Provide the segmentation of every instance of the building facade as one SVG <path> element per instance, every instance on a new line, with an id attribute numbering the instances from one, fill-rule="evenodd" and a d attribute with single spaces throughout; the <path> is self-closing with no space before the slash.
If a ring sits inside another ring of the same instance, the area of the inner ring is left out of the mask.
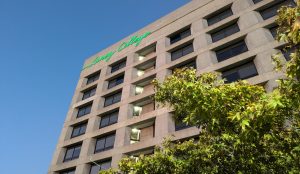
<path id="1" fill-rule="evenodd" d="M 282 61 L 289 61 L 288 50 L 283 51 L 284 44 L 274 40 L 276 33 L 276 26 L 275 21 L 278 8 L 283 5 L 295 5 L 295 0 L 192 0 L 191 2 L 126 38 L 86 60 L 75 91 L 49 170 L 47 174 L 95 174 L 110 167 L 116 168 L 120 159 L 125 156 L 131 156 L 135 157 L 141 154 L 152 154 L 154 146 L 160 145 L 164 138 L 174 134 L 174 140 L 179 140 L 197 136 L 200 130 L 194 127 L 189 127 L 181 123 L 175 123 L 172 118 L 172 112 L 169 108 L 159 107 L 153 100 L 154 91 L 151 81 L 155 78 L 162 82 L 166 76 L 170 75 L 175 68 L 188 67 L 195 67 L 198 73 L 217 71 L 230 82 L 245 78 L 252 84 L 262 85 L 269 92 L 276 86 L 275 80 L 283 75 L 274 72 L 271 58 L 273 54 L 282 52 Z"/>

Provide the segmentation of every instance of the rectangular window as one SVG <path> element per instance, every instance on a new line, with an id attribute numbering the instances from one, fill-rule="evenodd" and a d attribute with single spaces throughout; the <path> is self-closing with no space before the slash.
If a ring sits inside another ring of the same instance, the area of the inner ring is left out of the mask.
<path id="1" fill-rule="evenodd" d="M 124 75 L 118 77 L 114 79 L 113 79 L 108 82 L 108 89 L 109 89 L 123 83 L 124 79 Z"/>
<path id="2" fill-rule="evenodd" d="M 193 52 L 194 51 L 192 42 L 191 44 L 187 45 L 176 50 L 172 52 L 171 53 L 171 60 L 173 61 L 177 59 Z"/>
<path id="3" fill-rule="evenodd" d="M 114 147 L 115 135 L 116 134 L 112 134 L 112 135 L 105 136 L 97 139 L 95 149 L 95 153 L 105 151 L 113 148 Z"/>
<path id="4" fill-rule="evenodd" d="M 244 41 L 240 41 L 240 42 L 234 44 L 222 49 L 216 51 L 216 55 L 219 62 L 223 61 L 232 57 L 236 56 L 245 52 L 249 50 L 248 49 L 246 43 Z"/>
<path id="5" fill-rule="evenodd" d="M 75 174 L 75 169 L 71 169 L 73 170 L 69 170 L 58 173 L 60 174 Z"/>
<path id="6" fill-rule="evenodd" d="M 115 112 L 102 116 L 101 119 L 99 128 L 101 128 L 117 123 L 118 119 L 118 115 L 119 111 L 115 111 Z"/>
<path id="7" fill-rule="evenodd" d="M 64 159 L 64 162 L 72 160 L 79 158 L 81 147 L 81 145 L 76 145 L 78 146 L 74 146 L 67 148 Z"/>
<path id="8" fill-rule="evenodd" d="M 277 15 L 277 12 L 281 6 L 288 6 L 288 5 L 292 6 L 296 6 L 295 2 L 293 1 L 295 0 L 276 0 L 273 2 L 277 2 L 275 4 L 267 8 L 260 11 L 260 13 L 263 19 L 265 20 Z"/>
<path id="9" fill-rule="evenodd" d="M 263 0 L 253 0 L 254 5 L 255 4 L 261 2 Z"/>
<path id="10" fill-rule="evenodd" d="M 216 42 L 229 36 L 240 31 L 240 30 L 237 23 L 236 23 L 232 25 L 231 25 L 221 29 L 221 30 L 215 32 L 211 34 L 212 40 L 214 42 Z"/>
<path id="11" fill-rule="evenodd" d="M 187 123 L 181 122 L 175 122 L 175 131 L 177 131 L 192 127 L 192 126 L 185 124 Z"/>
<path id="12" fill-rule="evenodd" d="M 85 124 L 81 124 L 77 126 L 74 126 L 73 129 L 71 136 L 71 138 L 73 138 L 84 134 L 86 130 L 87 123 L 83 123 Z"/>
<path id="13" fill-rule="evenodd" d="M 109 160 L 110 161 L 99 162 L 101 163 L 97 162 L 98 165 L 94 164 L 91 165 L 90 173 L 88 174 L 99 174 L 100 171 L 106 170 L 110 168 L 111 166 L 111 161 Z"/>
<path id="14" fill-rule="evenodd" d="M 278 25 L 276 25 L 270 28 L 269 29 L 274 39 L 275 37 L 276 39 L 277 33 Z"/>
<path id="15" fill-rule="evenodd" d="M 81 117 L 90 113 L 91 111 L 92 104 L 89 104 L 89 105 L 82 107 L 81 107 L 78 109 L 77 118 Z"/>
<path id="16" fill-rule="evenodd" d="M 258 73 L 255 66 L 253 62 L 250 62 L 245 64 L 231 69 L 226 71 L 222 72 L 222 78 L 226 79 L 226 83 L 230 83 L 238 80 L 242 80 L 258 75 Z"/>
<path id="17" fill-rule="evenodd" d="M 112 65 L 111 66 L 111 73 L 113 73 L 125 67 L 126 65 L 126 59 L 116 64 Z"/>
<path id="18" fill-rule="evenodd" d="M 87 77 L 87 81 L 86 85 L 87 85 L 96 81 L 99 79 L 100 73 L 99 72 L 95 74 L 93 74 Z"/>
<path id="19" fill-rule="evenodd" d="M 122 92 L 120 92 L 109 96 L 105 98 L 104 107 L 117 103 L 121 101 L 121 98 Z"/>
<path id="20" fill-rule="evenodd" d="M 184 29 L 186 30 L 180 32 L 180 33 L 170 36 L 170 44 L 176 43 L 177 42 L 191 35 L 191 31 L 189 27 L 188 29 Z"/>
<path id="21" fill-rule="evenodd" d="M 228 18 L 228 17 L 233 15 L 233 13 L 231 9 L 232 8 L 228 8 L 224 10 L 222 10 L 222 11 L 215 14 L 213 14 L 213 16 L 207 18 L 208 27 L 209 26 L 210 26 L 223 20 L 224 19 Z"/>
<path id="22" fill-rule="evenodd" d="M 83 93 L 82 101 L 83 100 L 84 100 L 95 95 L 96 91 L 96 88 L 92 88 L 94 89 L 91 89 Z"/>
<path id="23" fill-rule="evenodd" d="M 296 48 L 295 47 L 291 47 L 293 48 L 281 49 L 281 51 L 282 53 L 286 60 L 286 61 L 290 61 L 291 59 L 291 55 L 290 57 L 291 53 L 295 52 Z"/>

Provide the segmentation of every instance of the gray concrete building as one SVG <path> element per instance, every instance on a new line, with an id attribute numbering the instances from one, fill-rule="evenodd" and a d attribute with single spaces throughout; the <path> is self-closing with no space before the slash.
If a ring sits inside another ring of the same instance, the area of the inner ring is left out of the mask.
<path id="1" fill-rule="evenodd" d="M 155 78 L 162 82 L 166 76 L 172 74 L 173 69 L 187 66 L 196 68 L 198 73 L 217 71 L 230 82 L 246 78 L 250 83 L 262 85 L 269 92 L 276 86 L 275 80 L 283 75 L 275 72 L 270 58 L 273 54 L 282 52 L 282 61 L 289 61 L 288 51 L 282 51 L 284 44 L 274 40 L 276 33 L 276 26 L 275 21 L 278 8 L 283 5 L 295 5 L 295 1 L 291 0 L 193 0 L 187 4 L 113 45 L 92 56 L 85 61 L 80 77 L 55 150 L 48 174 L 95 174 L 100 170 L 104 170 L 110 167 L 116 168 L 120 159 L 125 156 L 131 156 L 135 157 L 141 154 L 153 154 L 153 148 L 161 143 L 164 137 L 174 135 L 175 140 L 184 139 L 197 136 L 200 130 L 194 127 L 188 127 L 183 124 L 174 122 L 172 118 L 172 112 L 169 108 L 159 107 L 151 98 L 154 94 L 153 86 L 150 82 Z"/>

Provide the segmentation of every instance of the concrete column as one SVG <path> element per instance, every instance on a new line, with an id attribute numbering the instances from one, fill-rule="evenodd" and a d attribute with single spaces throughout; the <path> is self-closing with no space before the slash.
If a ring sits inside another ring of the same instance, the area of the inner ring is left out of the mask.
<path id="1" fill-rule="evenodd" d="M 198 56 L 196 60 L 197 68 L 197 70 L 198 72 L 214 64 L 218 63 L 215 53 L 212 51 L 208 51 L 204 52 L 199 55 Z"/>
<path id="2" fill-rule="evenodd" d="M 275 53 L 279 52 L 274 49 L 269 49 L 263 52 L 258 53 L 253 61 L 255 65 L 259 75 L 260 74 L 261 74 L 273 71 L 274 67 L 274 65 L 272 63 L 272 58 L 271 60 L 272 55 L 277 54 Z"/>
<path id="3" fill-rule="evenodd" d="M 249 50 L 253 50 L 254 49 L 265 45 L 269 43 L 274 40 L 269 31 L 263 28 L 260 28 L 252 32 L 248 33 L 248 35 L 246 37 L 245 41 Z"/>
<path id="4" fill-rule="evenodd" d="M 115 169 L 119 168 L 118 167 L 118 165 L 120 161 L 123 157 L 125 155 L 121 154 L 116 154 L 112 156 L 111 167 Z"/>
<path id="5" fill-rule="evenodd" d="M 165 113 L 161 115 L 159 115 L 157 116 L 155 122 L 155 138 L 161 140 L 165 137 L 171 132 L 172 132 L 172 125 L 173 123 L 171 118 L 170 113 Z"/>
<path id="6" fill-rule="evenodd" d="M 90 165 L 88 164 L 79 164 L 81 165 L 77 165 L 76 168 L 75 174 L 89 174 L 90 169 Z"/>
<path id="7" fill-rule="evenodd" d="M 276 79 L 272 79 L 268 81 L 265 85 L 266 86 L 264 86 L 267 92 L 272 92 L 277 86 L 278 88 L 278 82 L 277 84 Z"/>
<path id="8" fill-rule="evenodd" d="M 83 140 L 82 146 L 81 147 L 80 158 L 84 157 L 88 157 L 89 155 L 94 154 L 94 152 L 95 144 L 96 140 L 92 138 L 88 138 L 88 139 Z"/>
<path id="9" fill-rule="evenodd" d="M 250 0 L 235 0 L 232 5 L 232 10 L 234 15 L 235 14 L 240 13 L 242 11 L 243 11 L 253 5 L 253 2 Z"/>
<path id="10" fill-rule="evenodd" d="M 238 22 L 238 23 L 240 30 L 244 30 L 249 28 L 256 24 L 260 23 L 262 20 L 262 19 L 259 13 L 254 11 L 251 11 L 247 13 L 240 16 Z"/>

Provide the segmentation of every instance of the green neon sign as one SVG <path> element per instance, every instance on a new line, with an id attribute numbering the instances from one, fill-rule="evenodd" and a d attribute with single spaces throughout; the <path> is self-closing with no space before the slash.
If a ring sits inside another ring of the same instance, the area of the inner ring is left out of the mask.
<path id="1" fill-rule="evenodd" d="M 101 56 L 97 56 L 92 62 L 82 68 L 82 70 L 84 70 L 91 67 L 96 64 L 102 61 L 108 62 L 113 55 L 118 52 L 120 52 L 126 48 L 132 45 L 134 45 L 136 48 L 142 41 L 142 40 L 151 34 L 151 32 L 147 32 L 140 36 L 135 36 L 131 37 L 129 41 L 127 42 L 123 42 L 116 50 L 108 52 L 107 54 Z"/>

